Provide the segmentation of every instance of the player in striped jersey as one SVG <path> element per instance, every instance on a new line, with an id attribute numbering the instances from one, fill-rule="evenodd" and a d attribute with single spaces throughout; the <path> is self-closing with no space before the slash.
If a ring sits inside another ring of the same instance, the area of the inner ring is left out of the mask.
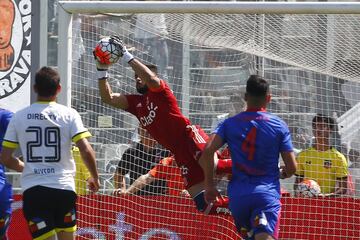
<path id="1" fill-rule="evenodd" d="M 270 100 L 269 86 L 268 82 L 256 75 L 251 75 L 247 82 L 245 98 L 247 105 L 247 110 L 227 119 L 217 127 L 206 146 L 200 161 L 205 173 L 205 198 L 210 203 L 218 198 L 219 194 L 214 185 L 212 156 L 223 144 L 227 143 L 231 154 L 233 163 L 232 170 L 232 178 L 228 186 L 229 206 L 237 228 L 242 237 L 246 239 L 266 240 L 277 239 L 281 206 L 280 199 L 280 186 L 279 177 L 286 178 L 294 174 L 297 166 L 290 135 L 287 125 L 282 119 L 266 111 L 267 104 Z M 279 153 L 286 164 L 279 169 Z"/>
<path id="2" fill-rule="evenodd" d="M 95 59 L 97 66 L 97 70 L 100 93 L 103 102 L 115 107 L 126 111 L 137 117 L 141 124 L 151 135 L 157 142 L 174 154 L 177 165 L 180 167 L 185 186 L 189 193 L 195 201 L 197 209 L 202 212 L 209 214 L 216 214 L 224 211 L 227 207 L 227 200 L 220 200 L 212 205 L 207 205 L 204 199 L 204 178 L 203 171 L 198 162 L 199 158 L 208 138 L 207 134 L 198 126 L 194 126 L 181 112 L 176 99 L 173 93 L 166 82 L 158 77 L 156 73 L 158 69 L 153 65 L 145 65 L 131 55 L 121 41 L 118 36 L 111 37 L 113 43 L 118 45 L 123 51 L 123 58 L 132 68 L 135 72 L 136 88 L 139 94 L 126 95 L 118 93 L 113 93 L 110 85 L 107 80 L 109 75 L 107 71 L 110 66 L 101 64 Z M 216 172 L 226 172 L 231 170 L 231 161 L 218 161 L 216 153 L 213 160 L 217 162 Z"/>
<path id="3" fill-rule="evenodd" d="M 10 122 L 4 138 L 1 162 L 7 167 L 22 172 L 21 183 L 23 194 L 23 210 L 33 239 L 55 239 L 64 240 L 75 239 L 76 223 L 75 206 L 76 198 L 74 178 L 75 172 L 75 162 L 71 155 L 71 145 L 73 141 L 79 149 L 83 160 L 92 177 L 88 180 L 90 190 L 96 192 L 99 188 L 99 182 L 95 159 L 95 153 L 87 139 L 91 135 L 83 125 L 78 111 L 55 102 L 57 96 L 61 89 L 59 73 L 49 67 L 43 67 L 36 73 L 34 90 L 37 94 L 37 102 L 15 113 Z M 13 156 L 13 151 L 20 146 L 24 161 Z"/>

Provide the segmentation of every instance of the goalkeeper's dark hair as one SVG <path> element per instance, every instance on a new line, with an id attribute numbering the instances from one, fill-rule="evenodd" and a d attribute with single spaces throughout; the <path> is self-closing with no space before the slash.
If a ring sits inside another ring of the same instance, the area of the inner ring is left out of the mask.
<path id="1" fill-rule="evenodd" d="M 268 94 L 269 90 L 269 83 L 264 79 L 257 75 L 252 75 L 248 78 L 246 86 L 246 93 L 251 96 L 256 97 L 264 97 Z"/>
<path id="2" fill-rule="evenodd" d="M 152 64 L 146 64 L 145 66 L 147 67 L 153 72 L 157 74 L 158 73 L 158 69 L 156 65 Z"/>
<path id="3" fill-rule="evenodd" d="M 37 92 L 38 95 L 44 97 L 50 97 L 55 95 L 60 83 L 60 76 L 58 72 L 54 69 L 50 67 L 45 66 L 36 72 L 35 79 L 35 85 Z"/>
<path id="4" fill-rule="evenodd" d="M 334 130 L 335 128 L 335 120 L 331 117 L 330 117 L 322 114 L 318 114 L 315 116 L 314 117 L 312 121 L 312 127 L 314 130 L 316 123 L 321 122 L 326 123 L 328 126 L 330 130 Z"/>

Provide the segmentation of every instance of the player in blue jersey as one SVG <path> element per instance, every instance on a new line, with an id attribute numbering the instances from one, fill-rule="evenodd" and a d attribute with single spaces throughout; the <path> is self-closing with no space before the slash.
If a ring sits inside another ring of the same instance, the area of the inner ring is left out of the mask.
<path id="1" fill-rule="evenodd" d="M 270 100 L 269 85 L 267 81 L 256 75 L 251 75 L 247 82 L 245 97 L 247 104 L 247 110 L 227 119 L 219 125 L 210 138 L 200 159 L 200 163 L 204 170 L 205 178 L 205 198 L 208 204 L 221 197 L 214 184 L 213 175 L 213 162 L 210 157 L 227 142 L 232 158 L 232 178 L 228 186 L 229 204 L 237 229 L 243 238 L 260 240 L 277 239 L 281 206 L 280 199 L 280 183 L 279 178 L 287 178 L 294 174 L 297 166 L 290 135 L 287 125 L 282 119 L 266 111 L 266 107 Z M 279 153 L 286 165 L 279 168 Z"/>
<path id="2" fill-rule="evenodd" d="M 12 187 L 10 183 L 8 183 L 6 179 L 4 166 L 0 163 L 0 240 L 6 239 L 6 231 L 10 223 L 11 210 L 12 194 Z M 0 108 L 0 153 L 2 148 L 2 142 L 8 125 L 13 113 L 5 109 Z"/>

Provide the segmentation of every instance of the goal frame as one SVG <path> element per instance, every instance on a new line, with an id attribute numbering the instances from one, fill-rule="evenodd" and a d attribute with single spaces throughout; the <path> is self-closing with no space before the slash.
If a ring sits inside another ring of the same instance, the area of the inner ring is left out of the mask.
<path id="1" fill-rule="evenodd" d="M 88 13 L 90 14 L 113 13 L 211 13 L 246 14 L 360 14 L 360 2 L 227 2 L 223 1 L 205 2 L 195 1 L 191 2 L 185 1 L 164 2 L 154 1 L 139 2 L 129 1 L 59 1 L 58 14 L 59 12 L 59 27 L 58 50 L 58 68 L 62 82 L 62 90 L 58 98 L 58 102 L 67 106 L 71 106 L 71 78 L 72 52 L 71 48 L 72 38 L 72 15 L 75 13 Z"/>
<path id="2" fill-rule="evenodd" d="M 59 19 L 58 58 L 58 68 L 62 81 L 62 90 L 58 98 L 58 102 L 68 106 L 72 106 L 72 94 L 76 94 L 72 88 L 73 65 L 72 46 L 74 40 L 73 33 L 73 18 L 74 14 L 107 14 L 111 13 L 115 14 L 144 13 L 216 14 L 257 14 L 260 23 L 262 18 L 266 18 L 266 14 L 294 14 L 295 23 L 302 23 L 297 21 L 297 16 L 311 14 L 330 15 L 328 25 L 323 25 L 326 27 L 335 25 L 335 18 L 337 14 L 345 15 L 360 14 L 360 2 L 232 2 L 218 1 L 214 2 L 182 1 L 169 2 L 157 1 L 148 1 L 144 2 L 130 1 L 59 1 L 58 10 Z M 189 75 L 191 67 L 190 54 L 190 45 L 187 39 L 188 34 L 182 44 L 182 49 L 183 55 L 177 59 L 182 71 L 177 77 L 182 78 L 181 85 L 176 85 L 180 89 L 182 96 L 180 101 L 182 113 L 188 117 L 191 108 L 189 107 L 190 103 L 191 94 L 189 94 L 190 84 L 192 80 Z M 344 142 L 349 143 L 357 136 L 357 132 L 353 128 L 360 123 L 360 118 L 354 118 L 360 109 L 360 103 L 337 119 L 341 138 Z M 324 58 L 327 69 L 331 69 L 331 60 L 335 54 L 331 47 L 335 44 L 333 40 L 325 43 L 323 48 L 327 50 Z M 256 70 L 261 76 L 266 71 L 265 67 L 259 67 L 268 64 L 265 60 L 266 56 L 257 55 L 254 53 L 256 60 L 255 64 L 260 65 Z M 290 198 L 289 205 L 293 205 L 290 211 L 294 211 L 299 205 Z M 308 118 L 315 113 L 308 111 L 304 122 L 310 122 Z M 181 24 L 184 29 L 189 22 L 186 16 Z M 86 61 L 95 68 L 95 64 L 91 64 L 91 56 L 87 56 Z M 263 29 L 260 24 L 256 32 L 261 34 Z M 314 78 L 313 83 L 320 83 L 321 79 Z M 326 78 L 332 80 L 333 75 L 325 75 Z M 325 208 L 327 208 L 328 201 L 323 201 Z M 128 76 L 124 76 L 124 83 L 128 80 Z M 344 219 L 349 216 L 344 211 Z M 337 222 L 330 219 L 329 224 Z M 342 220 L 342 223 L 349 224 L 346 220 Z M 327 98 L 322 101 L 327 103 L 329 99 Z M 277 61 L 277 59 L 268 58 L 271 60 Z M 326 74 L 326 73 L 318 71 L 317 73 Z M 306 70 L 312 71 L 309 67 Z M 259 46 L 264 43 L 259 42 Z M 126 70 L 123 75 L 127 75 Z M 347 232 L 347 227 L 343 229 Z M 91 37 L 91 41 L 95 40 Z M 81 79 L 82 83 L 85 79 Z M 290 226 L 294 226 L 291 222 Z M 325 34 L 325 37 L 330 36 Z M 214 82 L 218 80 L 217 77 Z M 343 125 L 347 127 L 342 128 Z"/>

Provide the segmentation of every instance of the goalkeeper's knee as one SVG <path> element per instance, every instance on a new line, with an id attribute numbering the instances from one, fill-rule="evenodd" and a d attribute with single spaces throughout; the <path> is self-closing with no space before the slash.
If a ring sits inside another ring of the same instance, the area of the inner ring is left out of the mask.
<path id="1" fill-rule="evenodd" d="M 222 215 L 229 215 L 231 214 L 228 208 L 228 199 L 227 197 L 219 198 L 217 200 L 210 204 L 206 203 L 204 196 L 204 191 L 202 191 L 197 195 L 193 198 L 193 199 L 196 205 L 196 208 L 201 212 L 202 212 L 207 215 L 221 214 Z"/>

